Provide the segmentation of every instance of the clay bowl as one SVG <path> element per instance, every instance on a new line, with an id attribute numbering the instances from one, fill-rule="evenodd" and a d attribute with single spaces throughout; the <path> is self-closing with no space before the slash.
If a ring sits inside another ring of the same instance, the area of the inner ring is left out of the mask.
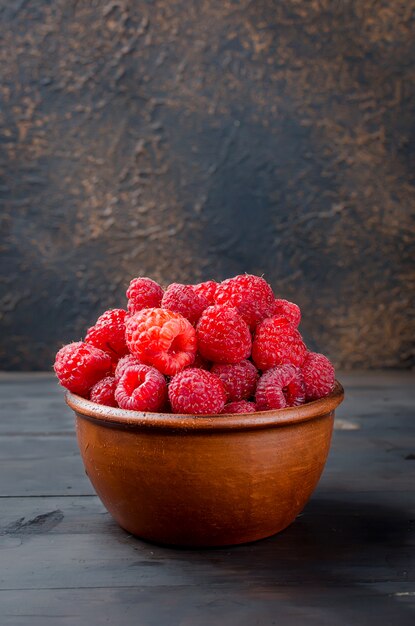
<path id="1" fill-rule="evenodd" d="M 337 382 L 334 391 L 327 397 L 298 407 L 249 414 L 222 416 L 198 416 L 144 413 L 100 406 L 68 392 L 65 400 L 75 412 L 78 442 L 87 474 L 102 502 L 121 527 L 137 536 L 156 543 L 185 546 L 217 546 L 245 543 L 270 536 L 286 528 L 302 510 L 317 485 L 329 452 L 335 409 L 344 398 L 343 387 Z"/>

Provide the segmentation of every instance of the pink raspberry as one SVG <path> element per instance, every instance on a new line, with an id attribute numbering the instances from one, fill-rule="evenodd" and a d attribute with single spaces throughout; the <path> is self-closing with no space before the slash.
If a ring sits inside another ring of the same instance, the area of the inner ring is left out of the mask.
<path id="1" fill-rule="evenodd" d="M 94 325 L 88 329 L 85 339 L 86 343 L 91 344 L 109 354 L 113 360 L 117 360 L 128 352 L 128 350 L 125 339 L 125 319 L 127 315 L 127 311 L 120 309 L 114 309 L 107 311 L 100 316 Z"/>
<path id="2" fill-rule="evenodd" d="M 251 330 L 255 330 L 256 324 L 272 314 L 274 306 L 274 294 L 269 284 L 261 277 L 245 274 L 228 279 L 219 284 L 216 291 L 215 298 L 217 304 L 235 307 L 246 322 L 250 326 Z"/>
<path id="3" fill-rule="evenodd" d="M 222 380 L 227 396 L 228 402 L 234 402 L 246 399 L 254 395 L 255 390 L 259 375 L 257 370 L 253 363 L 247 360 L 233 364 L 214 364 L 211 369 L 211 372 L 218 376 Z"/>
<path id="4" fill-rule="evenodd" d="M 252 341 L 248 325 L 238 313 L 236 309 L 231 307 L 215 305 L 207 308 L 203 313 L 198 323 L 196 328 L 199 351 L 202 356 L 208 360 L 220 363 L 236 363 L 250 356 Z"/>
<path id="5" fill-rule="evenodd" d="M 175 283 L 171 283 L 166 290 L 163 297 L 161 306 L 172 311 L 179 313 L 194 325 L 200 317 L 203 311 L 207 308 L 209 304 L 207 300 L 204 296 L 197 293 L 192 286 Z"/>
<path id="6" fill-rule="evenodd" d="M 130 410 L 141 411 L 148 411 L 153 412 L 162 409 L 166 401 L 167 395 L 167 385 L 164 377 L 156 368 L 141 364 L 139 365 L 132 365 L 126 369 L 121 378 L 118 382 L 115 393 L 115 398 L 121 408 Z"/>
<path id="7" fill-rule="evenodd" d="M 193 284 L 193 288 L 197 294 L 205 297 L 209 305 L 213 305 L 215 302 L 215 296 L 218 285 L 214 280 L 210 280 L 205 282 L 194 285 Z"/>
<path id="8" fill-rule="evenodd" d="M 307 351 L 306 347 L 298 330 L 293 327 L 284 317 L 273 317 L 264 320 L 257 328 L 252 348 L 252 358 L 257 367 L 262 370 L 266 370 L 272 367 L 286 363 L 291 363 L 297 366 L 301 366 L 304 361 Z"/>
<path id="9" fill-rule="evenodd" d="M 306 396 L 307 401 L 315 400 L 324 397 L 333 391 L 335 380 L 335 371 L 333 366 L 327 357 L 318 353 L 308 352 L 302 367 L 302 374 L 305 382 Z"/>
<path id="10" fill-rule="evenodd" d="M 256 391 L 256 406 L 258 411 L 273 409 L 279 409 L 292 406 L 297 406 L 303 404 L 305 400 L 305 385 L 300 369 L 290 364 L 284 364 L 267 370 L 261 377 L 258 383 Z"/>
<path id="11" fill-rule="evenodd" d="M 244 400 L 240 400 L 242 401 L 238 401 L 227 403 L 222 411 L 222 414 L 236 414 L 255 413 L 257 409 L 255 403 Z"/>
<path id="12" fill-rule="evenodd" d="M 133 314 L 143 309 L 147 308 L 160 307 L 163 294 L 163 290 L 156 282 L 149 278 L 145 277 L 140 277 L 132 279 L 127 290 L 126 295 L 128 299 L 128 309 L 131 314 Z"/>
<path id="13" fill-rule="evenodd" d="M 57 353 L 54 365 L 54 369 L 61 385 L 73 393 L 86 397 L 89 391 L 97 382 L 110 373 L 112 364 L 110 356 L 106 353 L 92 345 L 82 342 L 74 342 L 63 347 Z"/>
<path id="14" fill-rule="evenodd" d="M 140 360 L 136 357 L 132 356 L 131 354 L 127 354 L 119 360 L 116 366 L 114 374 L 114 378 L 118 381 L 120 380 L 123 374 L 128 367 L 132 365 L 137 365 L 141 364 Z"/>
<path id="15" fill-rule="evenodd" d="M 145 364 L 154 366 L 164 375 L 173 375 L 193 363 L 196 353 L 196 333 L 189 321 L 179 314 L 171 311 L 159 308 L 144 309 L 130 317 L 126 324 L 126 339 L 130 352 Z"/>
<path id="16" fill-rule="evenodd" d="M 300 307 L 296 304 L 283 299 L 276 299 L 274 305 L 273 316 L 280 316 L 285 317 L 296 329 L 299 325 L 301 320 L 301 312 Z"/>
<path id="17" fill-rule="evenodd" d="M 109 376 L 102 379 L 95 384 L 92 388 L 90 394 L 90 400 L 95 403 L 107 406 L 114 407 L 118 406 L 115 397 L 115 391 L 117 384 L 116 378 Z"/>
<path id="18" fill-rule="evenodd" d="M 218 377 L 211 373 L 202 369 L 188 368 L 174 376 L 170 383 L 168 391 L 169 398 L 173 413 L 198 415 L 209 414 L 220 414 L 225 404 L 226 398 L 226 394 L 222 383 Z"/>

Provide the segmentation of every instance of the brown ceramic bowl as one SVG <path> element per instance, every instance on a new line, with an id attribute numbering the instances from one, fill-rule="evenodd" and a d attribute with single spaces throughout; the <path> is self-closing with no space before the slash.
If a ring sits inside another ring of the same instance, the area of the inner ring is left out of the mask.
<path id="1" fill-rule="evenodd" d="M 270 536 L 286 528 L 302 510 L 317 485 L 329 452 L 335 410 L 345 395 L 339 382 L 328 397 L 298 407 L 249 414 L 221 416 L 201 416 L 143 413 L 101 406 L 67 392 L 66 401 L 75 412 L 78 441 L 86 471 L 97 493 L 110 513 L 125 530 L 144 539 L 158 543 L 185 546 L 219 546 L 249 542 Z"/>

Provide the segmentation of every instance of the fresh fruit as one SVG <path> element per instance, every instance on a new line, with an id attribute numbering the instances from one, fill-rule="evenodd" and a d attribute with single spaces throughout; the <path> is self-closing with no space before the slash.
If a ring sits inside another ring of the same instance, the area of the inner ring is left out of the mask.
<path id="1" fill-rule="evenodd" d="M 222 414 L 236 414 L 251 413 L 255 413 L 257 409 L 255 403 L 244 400 L 232 402 L 226 404 L 222 411 Z"/>
<path id="2" fill-rule="evenodd" d="M 256 324 L 272 314 L 275 300 L 273 292 L 269 284 L 261 277 L 246 274 L 225 280 L 219 284 L 216 290 L 215 297 L 216 304 L 235 307 L 246 322 L 250 326 L 251 330 L 255 330 Z"/>
<path id="3" fill-rule="evenodd" d="M 90 394 L 90 400 L 95 403 L 107 406 L 114 407 L 118 406 L 115 397 L 115 390 L 117 385 L 117 381 L 113 376 L 109 376 L 102 379 L 95 384 L 92 388 Z"/>
<path id="4" fill-rule="evenodd" d="M 203 312 L 209 305 L 208 300 L 202 295 L 196 292 L 192 286 L 175 283 L 170 284 L 164 293 L 161 305 L 164 308 L 179 313 L 194 325 L 198 320 Z"/>
<path id="5" fill-rule="evenodd" d="M 197 347 L 195 330 L 189 321 L 178 313 L 160 308 L 152 309 L 144 309 L 130 317 L 126 323 L 126 339 L 128 347 L 131 353 L 144 363 L 155 367 L 163 374 L 172 376 L 194 362 Z"/>
<path id="6" fill-rule="evenodd" d="M 128 299 L 128 311 L 133 314 L 145 308 L 156 307 L 160 307 L 163 295 L 163 289 L 156 282 L 149 278 L 145 277 L 140 277 L 132 279 L 127 290 L 126 295 Z"/>
<path id="7" fill-rule="evenodd" d="M 92 345 L 82 342 L 75 342 L 67 345 L 60 349 L 57 354 L 54 365 L 54 369 L 61 385 L 73 393 L 86 397 L 91 388 L 101 379 L 111 372 L 111 357 L 106 353 Z"/>
<path id="8" fill-rule="evenodd" d="M 305 400 L 305 385 L 300 369 L 290 364 L 284 364 L 267 370 L 261 377 L 258 383 L 256 391 L 256 406 L 258 411 L 273 409 L 278 409 L 303 404 Z"/>
<path id="9" fill-rule="evenodd" d="M 244 274 L 217 283 L 212 280 L 193 285 L 171 283 L 165 291 L 154 281 L 146 277 L 133 278 L 127 291 L 128 310 L 112 309 L 104 312 L 88 330 L 84 342 L 75 342 L 64 347 L 57 353 L 54 368 L 61 384 L 71 391 L 100 404 L 144 411 L 170 411 L 198 415 L 202 414 L 251 413 L 259 410 L 276 409 L 318 399 L 330 393 L 335 385 L 334 367 L 323 354 L 308 352 L 298 328 L 301 318 L 300 308 L 294 303 L 280 298 L 276 299 L 270 286 L 262 277 Z"/>
<path id="10" fill-rule="evenodd" d="M 142 363 L 137 357 L 130 355 L 132 354 L 127 354 L 119 360 L 116 366 L 114 374 L 114 378 L 118 381 L 122 376 L 125 370 L 131 365 L 138 365 Z"/>
<path id="11" fill-rule="evenodd" d="M 272 367 L 286 363 L 290 363 L 297 366 L 301 366 L 303 364 L 307 351 L 306 347 L 298 330 L 291 325 L 284 317 L 273 317 L 264 320 L 257 328 L 252 348 L 252 357 L 255 364 L 260 370 L 266 370 Z"/>
<path id="12" fill-rule="evenodd" d="M 209 280 L 199 284 L 193 285 L 193 288 L 197 294 L 205 297 L 209 305 L 215 304 L 215 296 L 218 284 L 218 283 L 212 280 Z"/>
<path id="13" fill-rule="evenodd" d="M 198 346 L 200 354 L 207 359 L 219 363 L 236 363 L 248 357 L 251 351 L 251 337 L 248 325 L 233 307 L 215 305 L 207 308 L 203 313 L 196 327 Z"/>
<path id="14" fill-rule="evenodd" d="M 256 386 L 259 376 L 258 372 L 254 364 L 246 359 L 240 362 L 233 364 L 214 364 L 211 369 L 211 372 L 218 376 L 222 380 L 227 396 L 228 403 L 244 400 L 254 395 Z"/>
<path id="15" fill-rule="evenodd" d="M 198 415 L 205 414 L 220 414 L 225 404 L 226 398 L 226 394 L 221 380 L 213 374 L 205 370 L 193 368 L 188 368 L 173 377 L 169 385 L 168 394 L 173 413 Z"/>
<path id="16" fill-rule="evenodd" d="M 117 360 L 128 352 L 125 337 L 125 319 L 127 315 L 127 311 L 120 309 L 113 309 L 107 311 L 100 316 L 94 325 L 88 329 L 85 339 L 86 343 L 91 344 L 109 354 L 113 360 Z"/>
<path id="17" fill-rule="evenodd" d="M 156 368 L 142 364 L 130 366 L 126 369 L 118 382 L 115 392 L 115 398 L 121 408 L 130 410 L 141 411 L 157 411 L 163 408 L 167 395 L 167 388 L 164 376 Z"/>
<path id="18" fill-rule="evenodd" d="M 306 401 L 316 400 L 325 396 L 333 391 L 335 380 L 335 373 L 334 368 L 329 359 L 320 353 L 308 352 L 301 369 L 305 384 L 306 397 Z"/>
<path id="19" fill-rule="evenodd" d="M 282 299 L 276 299 L 274 303 L 273 316 L 280 316 L 285 317 L 296 329 L 299 325 L 301 320 L 301 312 L 300 307 L 296 304 L 286 300 Z"/>

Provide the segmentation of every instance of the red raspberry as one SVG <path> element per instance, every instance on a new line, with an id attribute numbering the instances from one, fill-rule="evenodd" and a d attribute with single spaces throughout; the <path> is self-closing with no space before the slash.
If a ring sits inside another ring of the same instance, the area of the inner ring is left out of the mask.
<path id="1" fill-rule="evenodd" d="M 315 400 L 324 397 L 333 391 L 335 380 L 335 371 L 333 366 L 327 357 L 318 353 L 308 352 L 301 368 L 305 384 L 307 401 Z"/>
<path id="2" fill-rule="evenodd" d="M 258 411 L 262 410 L 277 409 L 293 406 L 297 406 L 303 404 L 305 400 L 305 385 L 300 369 L 290 364 L 285 364 L 270 369 L 263 374 L 258 383 L 256 391 L 256 406 Z"/>
<path id="3" fill-rule="evenodd" d="M 210 306 L 215 303 L 215 296 L 218 285 L 214 280 L 210 280 L 205 282 L 193 285 L 193 289 L 200 295 L 204 296 L 207 300 Z"/>
<path id="4" fill-rule="evenodd" d="M 304 361 L 307 351 L 306 347 L 298 330 L 293 327 L 284 317 L 273 317 L 265 320 L 258 326 L 253 343 L 252 350 L 252 357 L 257 367 L 262 370 L 266 370 L 272 367 L 286 363 L 291 363 L 297 366 L 301 366 Z"/>
<path id="5" fill-rule="evenodd" d="M 226 394 L 221 380 L 213 374 L 205 370 L 193 368 L 187 368 L 187 369 L 175 375 L 170 383 L 168 393 L 173 413 L 198 415 L 205 414 L 220 414 L 225 404 L 226 398 Z"/>
<path id="6" fill-rule="evenodd" d="M 161 306 L 172 311 L 179 313 L 194 325 L 198 320 L 204 310 L 208 307 L 209 303 L 206 298 L 195 291 L 192 286 L 175 283 L 169 285 L 163 296 L 162 302 Z"/>
<path id="7" fill-rule="evenodd" d="M 255 403 L 244 400 L 240 400 L 242 401 L 238 401 L 227 403 L 222 411 L 222 414 L 234 414 L 255 413 L 257 409 Z"/>
<path id="8" fill-rule="evenodd" d="M 133 314 L 145 308 L 160 307 L 163 294 L 163 290 L 156 282 L 149 278 L 145 277 L 139 277 L 132 280 L 131 281 L 126 293 L 128 300 L 128 309 L 131 314 Z"/>
<path id="9" fill-rule="evenodd" d="M 129 318 L 126 323 L 126 341 L 131 353 L 144 363 L 156 367 L 162 374 L 173 375 L 182 370 L 193 362 L 196 354 L 196 332 L 191 323 L 178 313 L 159 308 L 142 310 Z"/>
<path id="10" fill-rule="evenodd" d="M 253 363 L 247 360 L 234 364 L 214 364 L 210 371 L 221 379 L 227 394 L 227 399 L 229 403 L 246 399 L 254 395 L 255 390 L 259 375 L 257 370 Z"/>
<path id="11" fill-rule="evenodd" d="M 167 397 L 167 386 L 164 376 L 156 369 L 143 364 L 132 365 L 126 369 L 117 385 L 115 393 L 115 398 L 121 408 L 130 410 L 141 411 L 157 411 L 164 407 Z"/>
<path id="12" fill-rule="evenodd" d="M 107 311 L 100 316 L 94 326 L 88 329 L 85 339 L 86 343 L 91 344 L 109 354 L 113 360 L 117 360 L 128 352 L 128 350 L 125 339 L 125 319 L 127 315 L 127 311 L 120 309 L 114 309 Z"/>
<path id="13" fill-rule="evenodd" d="M 95 384 L 92 388 L 90 394 L 90 400 L 95 403 L 112 407 L 118 406 L 115 397 L 115 391 L 117 384 L 116 378 L 109 376 L 102 379 Z"/>
<path id="14" fill-rule="evenodd" d="M 285 317 L 296 329 L 299 325 L 301 320 L 301 311 L 298 305 L 283 299 L 276 299 L 274 303 L 274 307 L 273 316 L 280 316 Z"/>
<path id="15" fill-rule="evenodd" d="M 111 357 L 106 353 L 92 345 L 81 342 L 75 342 L 65 346 L 59 350 L 56 356 L 54 367 L 55 372 L 62 386 L 63 386 L 73 393 L 86 397 L 92 386 L 111 372 Z"/>
<path id="16" fill-rule="evenodd" d="M 274 294 L 269 284 L 262 278 L 257 276 L 245 274 L 228 279 L 219 284 L 216 291 L 215 298 L 217 304 L 231 306 L 235 307 L 246 322 L 250 326 L 251 330 L 255 330 L 256 324 L 272 314 L 274 303 Z"/>
<path id="17" fill-rule="evenodd" d="M 123 374 L 127 368 L 131 365 L 137 365 L 142 364 L 138 358 L 128 354 L 121 358 L 118 362 L 115 369 L 114 376 L 117 381 L 120 380 Z"/>
<path id="18" fill-rule="evenodd" d="M 236 363 L 250 356 L 252 342 L 249 327 L 238 313 L 236 309 L 231 307 L 215 305 L 207 308 L 203 313 L 197 325 L 197 335 L 199 351 L 202 356 L 207 359 L 219 363 Z"/>

